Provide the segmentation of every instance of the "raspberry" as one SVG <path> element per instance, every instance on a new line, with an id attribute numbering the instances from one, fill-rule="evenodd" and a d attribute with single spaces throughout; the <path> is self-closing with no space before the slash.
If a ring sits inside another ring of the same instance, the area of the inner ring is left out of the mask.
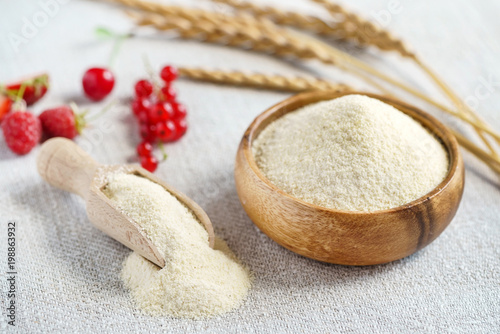
<path id="1" fill-rule="evenodd" d="M 85 121 L 81 115 L 77 115 L 68 105 L 46 110 L 41 114 L 39 116 L 42 126 L 44 132 L 49 138 L 54 137 L 64 137 L 70 139 L 72 139 L 78 135 L 85 126 Z"/>
<path id="2" fill-rule="evenodd" d="M 9 114 L 5 117 L 2 123 L 2 128 L 6 142 L 9 148 L 14 152 L 21 155 L 29 152 L 40 142 L 42 131 L 40 120 L 30 112 L 18 111 Z"/>

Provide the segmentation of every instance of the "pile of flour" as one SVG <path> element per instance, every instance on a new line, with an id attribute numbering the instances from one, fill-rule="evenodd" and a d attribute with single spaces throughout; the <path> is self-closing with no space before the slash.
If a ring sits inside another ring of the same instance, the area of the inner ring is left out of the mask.
<path id="1" fill-rule="evenodd" d="M 241 264 L 223 241 L 216 238 L 215 250 L 209 247 L 207 232 L 191 211 L 161 186 L 142 177 L 128 174 L 117 174 L 109 177 L 108 184 L 104 192 L 119 209 L 138 223 L 165 257 L 166 263 L 165 268 L 160 268 L 136 253 L 131 253 L 124 263 L 121 277 L 138 306 L 147 313 L 154 315 L 167 315 L 197 319 L 206 318 L 233 310 L 243 302 L 251 285 L 251 277 L 249 271 Z"/>
<path id="2" fill-rule="evenodd" d="M 329 208 L 354 211 L 374 211 L 397 207 L 422 197 L 441 183 L 448 173 L 449 161 L 447 152 L 439 140 L 418 122 L 395 108 L 376 99 L 360 95 L 348 95 L 337 99 L 311 104 L 287 114 L 273 122 L 262 131 L 253 144 L 253 153 L 258 166 L 267 178 L 279 188 L 291 195 L 310 203 Z"/>

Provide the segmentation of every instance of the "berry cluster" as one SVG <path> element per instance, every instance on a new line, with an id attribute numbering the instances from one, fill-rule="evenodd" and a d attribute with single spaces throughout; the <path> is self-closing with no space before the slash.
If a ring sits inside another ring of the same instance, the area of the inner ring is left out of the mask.
<path id="1" fill-rule="evenodd" d="M 0 119 L 2 131 L 7 145 L 14 153 L 22 155 L 28 153 L 39 143 L 43 135 L 45 138 L 58 137 L 64 137 L 72 139 L 78 135 L 86 125 L 84 117 L 84 113 L 78 113 L 75 105 L 70 106 L 66 105 L 46 110 L 37 117 L 25 108 L 31 106 L 44 96 L 48 89 L 48 84 L 49 78 L 47 74 L 43 74 L 34 76 L 12 84 L 0 85 Z"/>
<path id="2" fill-rule="evenodd" d="M 132 110 L 139 123 L 140 133 L 142 141 L 137 147 L 137 153 L 139 156 L 142 167 L 152 172 L 158 167 L 158 161 L 152 153 L 154 143 L 164 143 L 177 141 L 185 134 L 187 129 L 186 116 L 186 108 L 176 100 L 176 93 L 171 84 L 177 79 L 177 70 L 171 66 L 165 66 L 160 73 L 160 77 L 162 80 L 162 85 L 157 85 L 147 80 L 140 80 L 135 85 L 135 93 L 136 97 L 132 103 Z"/>
<path id="3" fill-rule="evenodd" d="M 38 144 L 42 135 L 42 123 L 35 115 L 26 110 L 26 106 L 30 106 L 34 104 L 45 95 L 48 89 L 49 76 L 46 73 L 34 76 L 13 83 L 4 85 L 0 85 L 0 120 L 1 126 L 7 146 L 14 152 L 21 155 L 27 153 Z"/>

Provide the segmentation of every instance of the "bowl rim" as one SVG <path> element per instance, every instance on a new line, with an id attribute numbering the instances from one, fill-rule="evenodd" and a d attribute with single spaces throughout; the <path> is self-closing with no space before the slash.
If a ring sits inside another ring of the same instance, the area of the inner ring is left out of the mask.
<path id="1" fill-rule="evenodd" d="M 455 176 L 459 167 L 460 155 L 457 140 L 446 126 L 444 125 L 434 117 L 418 108 L 391 97 L 360 91 L 349 91 L 343 92 L 327 90 L 329 91 L 323 91 L 305 92 L 294 95 L 272 106 L 257 116 L 246 130 L 241 142 L 241 146 L 244 156 L 247 161 L 249 166 L 259 179 L 270 189 L 291 200 L 313 209 L 331 213 L 357 215 L 392 214 L 407 210 L 420 205 L 439 195 L 448 187 Z M 310 203 L 295 197 L 287 193 L 272 183 L 264 174 L 257 165 L 254 156 L 252 147 L 253 141 L 260 133 L 265 128 L 273 121 L 288 113 L 310 104 L 333 99 L 347 95 L 363 95 L 377 99 L 393 106 L 401 112 L 418 122 L 439 139 L 441 143 L 447 151 L 449 159 L 449 163 L 448 172 L 445 178 L 436 187 L 426 194 L 412 201 L 397 207 L 387 209 L 370 211 L 352 211 L 329 208 Z M 313 100 L 301 106 L 284 111 L 290 105 L 298 102 L 301 100 Z M 418 116 L 417 118 L 400 109 L 399 107 L 410 110 Z M 269 118 L 274 117 L 278 113 L 283 113 L 270 122 L 264 125 Z M 427 121 L 428 124 L 424 124 L 423 120 Z"/>

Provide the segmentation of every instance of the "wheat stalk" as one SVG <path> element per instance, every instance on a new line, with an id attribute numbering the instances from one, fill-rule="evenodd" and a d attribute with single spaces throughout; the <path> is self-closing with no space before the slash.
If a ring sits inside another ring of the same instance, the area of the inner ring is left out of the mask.
<path id="1" fill-rule="evenodd" d="M 455 112 L 437 103 L 421 93 L 389 77 L 351 56 L 318 40 L 280 28 L 268 20 L 258 20 L 248 15 L 240 15 L 232 16 L 182 8 L 157 5 L 154 9 L 158 14 L 150 12 L 153 7 L 146 8 L 143 1 L 135 0 L 112 0 L 116 2 L 126 4 L 131 7 L 148 11 L 131 13 L 139 25 L 151 25 L 160 30 L 175 30 L 182 38 L 195 39 L 207 42 L 239 47 L 267 53 L 282 57 L 291 57 L 308 59 L 312 58 L 317 59 L 327 64 L 335 64 L 348 71 L 362 77 L 368 82 L 374 82 L 364 74 L 359 73 L 359 69 L 409 92 L 414 95 L 473 125 L 500 140 L 500 135 L 467 115 Z M 500 160 L 493 156 L 488 157 L 500 164 Z"/>
<path id="2" fill-rule="evenodd" d="M 349 86 L 342 84 L 337 84 L 329 82 L 325 80 L 299 77 L 288 77 L 277 75 L 266 75 L 258 73 L 246 73 L 235 71 L 208 70 L 199 68 L 186 68 L 182 67 L 178 69 L 180 75 L 192 79 L 223 84 L 254 87 L 279 90 L 283 91 L 298 92 L 316 90 L 329 90 L 341 92 L 352 90 Z"/>
<path id="3" fill-rule="evenodd" d="M 211 0 L 215 2 L 223 3 L 240 11 L 245 11 L 259 18 L 266 18 L 280 25 L 285 25 L 311 32 L 317 35 L 353 41 L 365 46 L 371 45 L 385 51 L 396 51 L 403 56 L 412 58 L 416 55 L 408 48 L 403 41 L 395 37 L 387 31 L 383 30 L 376 25 L 363 19 L 358 15 L 349 12 L 339 5 L 320 1 L 315 1 L 325 6 L 328 4 L 327 9 L 341 19 L 336 21 L 328 22 L 314 16 L 306 15 L 294 12 L 280 10 L 273 7 L 265 6 L 259 6 L 252 3 L 234 0 Z"/>
<path id="4" fill-rule="evenodd" d="M 330 2 L 327 0 L 311 0 L 325 7 L 330 14 L 335 17 L 341 16 L 344 19 L 339 23 L 345 31 L 347 38 L 352 39 L 363 45 L 373 45 L 382 50 L 389 51 L 393 50 L 399 52 L 402 56 L 411 58 L 415 57 L 415 53 L 410 50 L 409 48 L 401 39 L 397 38 L 390 32 L 381 28 L 373 22 L 369 21 L 354 13 L 350 12 L 340 5 Z"/>
<path id="5" fill-rule="evenodd" d="M 462 120 L 478 128 L 496 138 L 500 139 L 500 135 L 469 117 L 454 111 L 434 101 L 416 90 L 406 86 L 369 66 L 344 52 L 306 36 L 301 36 L 283 29 L 276 28 L 273 24 L 267 21 L 259 22 L 248 16 L 241 16 L 236 18 L 226 17 L 219 21 L 202 19 L 209 13 L 204 13 L 203 16 L 190 15 L 190 19 L 185 19 L 178 16 L 170 16 L 169 12 L 164 11 L 162 15 L 158 14 L 135 12 L 128 13 L 135 19 L 136 24 L 146 26 L 150 25 L 160 30 L 175 30 L 182 38 L 195 39 L 206 42 L 238 47 L 267 53 L 282 57 L 291 57 L 308 59 L 315 58 L 326 64 L 334 64 L 343 69 L 359 76 L 369 83 L 383 91 L 388 92 L 384 88 L 362 73 L 359 73 L 359 69 L 376 76 L 396 86 Z M 125 0 L 129 2 L 143 2 L 134 0 Z M 348 66 L 355 66 L 355 70 Z M 186 9 L 182 11 L 190 11 Z"/>
<path id="6" fill-rule="evenodd" d="M 474 124 L 471 124 L 480 138 L 494 156 L 498 158 L 498 154 L 483 133 L 485 132 L 491 135 L 499 145 L 500 139 L 496 134 L 492 135 L 494 132 L 480 117 L 464 104 L 452 90 L 412 52 L 411 53 L 401 40 L 397 39 L 388 31 L 380 28 L 373 23 L 364 19 L 357 15 L 348 11 L 344 7 L 326 0 L 311 0 L 321 5 L 334 17 L 340 15 L 344 18 L 344 22 L 351 24 L 355 29 L 357 36 L 357 41 L 362 44 L 370 44 L 376 46 L 382 50 L 396 50 L 402 55 L 411 58 L 435 83 L 452 102 L 458 110 L 459 118 L 472 120 L 472 123 L 480 123 L 480 127 Z M 367 31 L 371 31 L 368 37 Z M 212 0 L 215 1 L 224 1 L 222 0 Z M 483 130 L 488 128 L 488 131 Z M 234 2 L 234 0 L 228 1 Z"/>
<path id="7" fill-rule="evenodd" d="M 356 72 L 360 69 L 396 86 L 464 121 L 500 140 L 500 135 L 483 125 L 475 121 L 470 117 L 456 112 L 434 101 L 416 90 L 406 86 L 369 66 L 344 52 L 306 36 L 301 36 L 285 30 L 277 28 L 271 23 L 267 21 L 259 22 L 248 16 L 240 16 L 235 18 L 224 16 L 219 22 L 213 19 L 207 20 L 203 19 L 210 13 L 204 13 L 198 16 L 196 11 L 187 15 L 182 15 L 185 19 L 178 15 L 170 17 L 170 11 L 160 11 L 163 15 L 148 13 L 130 13 L 138 25 L 151 25 L 160 30 L 175 30 L 182 38 L 195 39 L 206 42 L 238 47 L 263 52 L 281 57 L 290 57 L 310 59 L 315 58 L 326 64 L 333 64 L 361 77 L 369 83 L 387 93 L 385 89 L 364 74 Z M 177 14 L 191 11 L 187 9 L 176 9 Z M 128 2 L 143 2 L 134 0 L 126 0 Z M 350 68 L 349 65 L 356 68 Z"/>
<path id="8" fill-rule="evenodd" d="M 175 30 L 182 38 L 191 39 L 254 50 L 282 57 L 291 57 L 308 59 L 315 58 L 326 64 L 334 64 L 347 71 L 360 77 L 365 81 L 383 92 L 388 94 L 388 90 L 363 73 L 359 69 L 364 71 L 394 85 L 460 119 L 484 131 L 500 140 L 500 135 L 469 117 L 458 113 L 434 101 L 418 91 L 406 86 L 347 54 L 322 42 L 311 39 L 307 42 L 305 36 L 298 36 L 292 32 L 278 28 L 268 20 L 258 21 L 247 15 L 241 15 L 234 17 L 207 12 L 182 8 L 174 8 L 157 4 L 151 6 L 150 3 L 136 0 L 112 0 L 138 9 L 155 10 L 159 14 L 147 13 L 130 13 L 138 25 L 151 25 L 160 30 Z M 350 64 L 356 68 L 349 67 Z"/>
<path id="9" fill-rule="evenodd" d="M 198 68 L 184 68 L 182 67 L 178 69 L 180 75 L 191 79 L 210 82 L 242 86 L 247 86 L 268 89 L 273 89 L 285 91 L 299 92 L 315 90 L 331 90 L 339 92 L 354 91 L 353 88 L 343 84 L 336 84 L 323 80 L 298 77 L 285 77 L 277 75 L 268 75 L 257 73 L 245 73 L 233 71 L 229 72 L 218 70 L 210 70 Z M 454 135 L 461 146 L 473 154 L 496 172 L 500 174 L 500 162 L 493 157 L 488 153 L 478 147 L 469 140 L 453 129 L 449 129 Z"/>

